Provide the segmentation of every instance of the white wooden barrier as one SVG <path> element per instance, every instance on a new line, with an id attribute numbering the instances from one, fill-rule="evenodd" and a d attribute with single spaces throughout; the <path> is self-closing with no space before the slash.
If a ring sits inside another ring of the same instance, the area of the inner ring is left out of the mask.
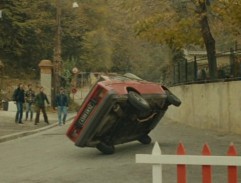
<path id="1" fill-rule="evenodd" d="M 179 165 L 212 165 L 233 166 L 241 166 L 241 157 L 237 156 L 218 156 L 188 155 L 163 155 L 159 146 L 157 142 L 155 142 L 155 144 L 151 154 L 136 154 L 136 163 L 139 163 L 152 164 L 152 169 L 153 183 L 163 183 L 162 178 L 162 165 L 166 164 Z"/>

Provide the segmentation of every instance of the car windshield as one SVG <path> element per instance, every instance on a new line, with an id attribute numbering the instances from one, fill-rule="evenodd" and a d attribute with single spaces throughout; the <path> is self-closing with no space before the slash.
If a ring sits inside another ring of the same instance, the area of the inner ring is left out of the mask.
<path id="1" fill-rule="evenodd" d="M 123 75 L 114 74 L 106 75 L 102 75 L 98 81 L 99 83 L 99 81 L 112 80 L 124 81 L 135 80 L 144 80 L 135 75 L 131 73 L 127 73 Z"/>
<path id="2" fill-rule="evenodd" d="M 144 80 L 139 77 L 131 73 L 127 73 L 123 75 L 125 77 L 131 79 L 140 80 Z"/>

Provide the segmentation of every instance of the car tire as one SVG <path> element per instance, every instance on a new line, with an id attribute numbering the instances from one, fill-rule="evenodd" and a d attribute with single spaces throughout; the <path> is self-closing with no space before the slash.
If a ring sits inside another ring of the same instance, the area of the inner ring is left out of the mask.
<path id="1" fill-rule="evenodd" d="M 150 106 L 148 102 L 139 94 L 138 93 L 133 91 L 129 91 L 128 96 L 128 100 L 132 106 L 136 109 L 140 111 L 148 111 L 150 110 Z"/>
<path id="2" fill-rule="evenodd" d="M 152 140 L 150 136 L 148 135 L 144 135 L 142 136 L 137 140 L 141 143 L 144 144 L 150 144 Z"/>
<path id="3" fill-rule="evenodd" d="M 98 150 L 104 154 L 113 154 L 115 151 L 115 149 L 113 145 L 108 145 L 102 142 L 98 144 L 97 143 L 96 147 Z"/>
<path id="4" fill-rule="evenodd" d="M 165 90 L 165 91 L 167 95 L 167 101 L 171 104 L 175 106 L 180 106 L 181 104 L 181 103 L 180 99 L 173 94 L 173 93 L 168 90 Z"/>

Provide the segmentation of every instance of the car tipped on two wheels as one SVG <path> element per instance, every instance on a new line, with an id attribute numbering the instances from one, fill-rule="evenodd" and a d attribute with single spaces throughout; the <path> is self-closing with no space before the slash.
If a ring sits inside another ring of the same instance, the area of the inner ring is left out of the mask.
<path id="1" fill-rule="evenodd" d="M 126 75 L 120 75 L 102 76 L 92 88 L 82 104 L 80 109 L 69 128 L 66 134 L 70 140 L 74 142 L 77 147 L 93 147 L 105 154 L 113 154 L 115 151 L 115 146 L 121 144 L 137 140 L 142 144 L 150 144 L 152 140 L 148 134 L 158 124 L 168 108 L 169 105 L 179 106 L 181 102 L 178 98 L 165 87 L 158 83 L 155 83 L 143 80 L 132 74 L 128 74 Z"/>

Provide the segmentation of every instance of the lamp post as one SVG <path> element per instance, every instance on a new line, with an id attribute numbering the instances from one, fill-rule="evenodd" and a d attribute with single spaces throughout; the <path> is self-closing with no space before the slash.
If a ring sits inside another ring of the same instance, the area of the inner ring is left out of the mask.
<path id="1" fill-rule="evenodd" d="M 63 65 L 61 54 L 61 18 L 61 0 L 56 0 L 56 24 L 57 26 L 55 38 L 55 39 L 54 58 L 52 59 L 54 60 L 53 65 L 53 71 L 54 81 L 53 79 L 54 92 L 53 96 L 55 97 L 57 93 L 60 86 L 60 77 L 62 70 L 62 63 Z M 72 5 L 73 8 L 77 8 L 79 7 L 77 2 L 74 2 Z"/>

